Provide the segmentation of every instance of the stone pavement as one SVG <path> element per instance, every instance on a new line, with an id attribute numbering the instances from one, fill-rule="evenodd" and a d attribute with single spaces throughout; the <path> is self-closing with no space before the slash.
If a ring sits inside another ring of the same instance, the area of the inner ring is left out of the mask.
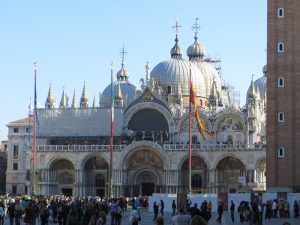
<path id="1" fill-rule="evenodd" d="M 273 218 L 270 220 L 263 220 L 263 225 L 281 225 L 285 222 L 289 222 L 292 225 L 300 225 L 300 218 Z M 149 212 L 148 213 L 148 209 L 139 209 L 141 214 L 142 220 L 139 225 L 154 225 L 153 218 L 153 213 Z M 225 212 L 223 215 L 222 221 L 222 225 L 232 225 L 230 214 L 229 212 Z M 128 211 L 123 214 L 122 222 L 121 225 L 131 225 L 131 223 L 129 220 L 129 216 L 130 208 Z M 172 221 L 171 220 L 171 213 L 167 212 L 165 213 L 164 214 L 164 219 L 165 225 L 173 225 Z M 216 222 L 217 214 L 218 213 L 213 213 L 212 217 L 209 222 L 209 225 L 218 225 L 220 224 Z M 237 213 L 235 215 L 235 223 L 233 224 L 243 224 L 239 222 L 239 217 Z M 4 225 L 9 225 L 9 220 L 6 218 L 4 222 Z M 106 225 L 110 225 L 110 216 L 108 216 Z M 52 222 L 51 218 L 49 218 L 49 225 L 54 225 Z M 40 221 L 38 221 L 37 225 L 40 225 Z M 21 225 L 25 223 L 21 222 Z M 245 225 L 249 223 L 243 223 Z M 58 225 L 58 223 L 54 224 Z"/>

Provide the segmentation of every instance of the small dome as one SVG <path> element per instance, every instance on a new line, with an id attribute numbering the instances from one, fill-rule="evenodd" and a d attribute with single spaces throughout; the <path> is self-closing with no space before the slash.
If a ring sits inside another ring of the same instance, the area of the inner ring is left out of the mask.
<path id="1" fill-rule="evenodd" d="M 182 57 L 181 50 L 178 43 L 178 38 L 176 34 L 175 43 L 175 44 L 173 48 L 172 47 L 170 54 L 171 52 L 171 57 L 174 58 L 176 58 L 181 59 Z"/>
<path id="2" fill-rule="evenodd" d="M 255 81 L 254 83 L 254 87 L 259 91 L 261 96 L 264 95 L 265 95 L 267 82 L 267 76 L 265 75 Z"/>
<path id="3" fill-rule="evenodd" d="M 189 46 L 187 50 L 187 56 L 188 56 L 190 60 L 198 60 L 203 59 L 203 58 L 205 55 L 205 50 L 203 46 L 197 42 L 198 37 L 196 36 L 194 37 L 195 41 L 193 44 L 194 45 Z"/>
<path id="4" fill-rule="evenodd" d="M 121 93 L 124 98 L 127 97 L 126 101 L 128 102 L 132 101 L 135 97 L 136 92 L 137 90 L 136 86 L 127 81 L 123 80 L 125 81 L 115 81 L 113 84 L 113 90 L 115 94 L 117 93 L 118 89 L 118 83 L 120 83 L 120 85 Z M 111 100 L 111 84 L 109 84 L 104 90 L 102 93 L 100 102 L 101 106 L 107 106 L 110 104 Z"/>
<path id="5" fill-rule="evenodd" d="M 117 80 L 128 80 L 129 74 L 128 76 L 128 72 L 125 68 L 124 65 L 124 61 L 122 60 L 121 68 L 117 73 Z"/>
<path id="6" fill-rule="evenodd" d="M 162 88 L 165 94 L 169 86 L 173 87 L 172 88 L 172 94 L 179 94 L 180 91 L 182 95 L 189 95 L 189 81 L 190 67 L 191 69 L 192 80 L 196 91 L 197 96 L 206 97 L 205 81 L 203 76 L 201 72 L 195 65 L 188 62 L 182 59 L 172 58 L 172 59 L 164 61 L 155 66 L 151 72 L 151 79 L 157 81 Z M 179 86 L 181 90 L 177 90 Z"/>
<path id="7" fill-rule="evenodd" d="M 266 94 L 267 82 L 267 78 L 266 73 L 265 75 L 254 81 L 253 86 L 254 86 L 254 90 L 255 92 L 259 92 L 260 98 L 263 99 L 265 98 Z M 248 88 L 247 95 L 247 99 L 250 96 L 251 92 L 251 84 L 250 87 Z"/>

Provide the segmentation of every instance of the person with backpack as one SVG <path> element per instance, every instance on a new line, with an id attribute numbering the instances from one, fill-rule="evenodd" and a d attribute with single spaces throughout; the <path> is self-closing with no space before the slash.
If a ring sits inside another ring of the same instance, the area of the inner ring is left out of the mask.
<path id="1" fill-rule="evenodd" d="M 130 213 L 130 221 L 132 225 L 138 225 L 138 224 L 141 219 L 140 214 L 135 205 L 134 207 L 133 205 L 132 210 Z"/>

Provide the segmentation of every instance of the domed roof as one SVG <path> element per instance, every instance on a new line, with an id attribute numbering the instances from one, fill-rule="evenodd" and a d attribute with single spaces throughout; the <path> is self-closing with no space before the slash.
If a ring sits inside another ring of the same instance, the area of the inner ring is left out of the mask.
<path id="1" fill-rule="evenodd" d="M 187 56 L 188 56 L 190 60 L 196 60 L 203 59 L 203 58 L 205 55 L 205 50 L 203 46 L 197 42 L 198 37 L 195 34 L 195 38 L 194 36 L 195 41 L 192 45 L 188 47 L 187 52 Z"/>
<path id="2" fill-rule="evenodd" d="M 118 90 L 118 83 L 120 83 L 120 85 L 121 93 L 123 97 L 127 97 L 127 101 L 130 101 L 134 99 L 135 95 L 135 94 L 137 90 L 136 86 L 125 80 L 121 81 L 115 81 L 113 84 L 113 88 L 114 94 L 116 94 Z M 101 98 L 101 105 L 103 106 L 108 104 L 111 100 L 111 84 L 109 84 L 104 90 L 102 93 Z"/>
<path id="3" fill-rule="evenodd" d="M 172 59 L 164 61 L 155 66 L 151 72 L 151 78 L 157 81 L 162 87 L 165 93 L 169 85 L 172 87 L 172 94 L 178 94 L 178 86 L 180 86 L 182 96 L 183 95 L 189 95 L 189 81 L 190 67 L 191 69 L 192 80 L 196 91 L 197 96 L 206 97 L 205 81 L 203 76 L 200 70 L 195 65 L 188 62 L 182 59 L 172 58 Z"/>
<path id="4" fill-rule="evenodd" d="M 218 92 L 221 93 L 221 79 L 218 72 L 215 68 L 214 66 L 207 62 L 202 60 L 191 60 L 192 63 L 197 66 L 197 67 L 201 72 L 203 76 L 205 81 L 206 91 L 206 97 L 209 97 L 210 93 L 210 90 L 212 86 L 212 84 L 215 80 L 216 87 Z"/>
<path id="5" fill-rule="evenodd" d="M 260 98 L 263 99 L 264 99 L 266 94 L 267 80 L 267 76 L 265 73 L 265 75 L 259 78 L 253 82 L 254 93 L 255 92 L 259 92 Z M 251 95 L 253 94 L 251 89 L 252 83 L 248 89 L 247 94 L 247 99 Z"/>
<path id="6" fill-rule="evenodd" d="M 128 71 L 125 69 L 124 64 L 124 60 L 122 60 L 121 67 L 121 68 L 117 73 L 117 79 L 120 80 L 128 80 Z"/>
<path id="7" fill-rule="evenodd" d="M 267 82 L 267 76 L 265 75 L 261 77 L 254 82 L 254 86 L 260 93 L 260 95 L 265 95 Z"/>

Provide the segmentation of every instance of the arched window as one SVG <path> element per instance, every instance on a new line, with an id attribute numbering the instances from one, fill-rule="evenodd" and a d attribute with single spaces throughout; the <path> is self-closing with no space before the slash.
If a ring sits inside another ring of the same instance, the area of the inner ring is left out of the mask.
<path id="1" fill-rule="evenodd" d="M 279 77 L 278 80 L 278 87 L 284 87 L 284 78 L 283 77 Z"/>
<path id="2" fill-rule="evenodd" d="M 277 13 L 278 18 L 280 18 L 284 17 L 284 9 L 282 8 L 278 8 Z"/>
<path id="3" fill-rule="evenodd" d="M 279 112 L 278 115 L 278 122 L 284 122 L 284 113 L 283 112 Z"/>
<path id="4" fill-rule="evenodd" d="M 278 45 L 278 49 L 277 49 L 279 53 L 284 52 L 284 43 L 283 42 L 279 42 Z"/>
<path id="5" fill-rule="evenodd" d="M 283 158 L 285 155 L 285 151 L 283 147 L 279 147 L 281 148 L 278 148 L 278 158 Z"/>

